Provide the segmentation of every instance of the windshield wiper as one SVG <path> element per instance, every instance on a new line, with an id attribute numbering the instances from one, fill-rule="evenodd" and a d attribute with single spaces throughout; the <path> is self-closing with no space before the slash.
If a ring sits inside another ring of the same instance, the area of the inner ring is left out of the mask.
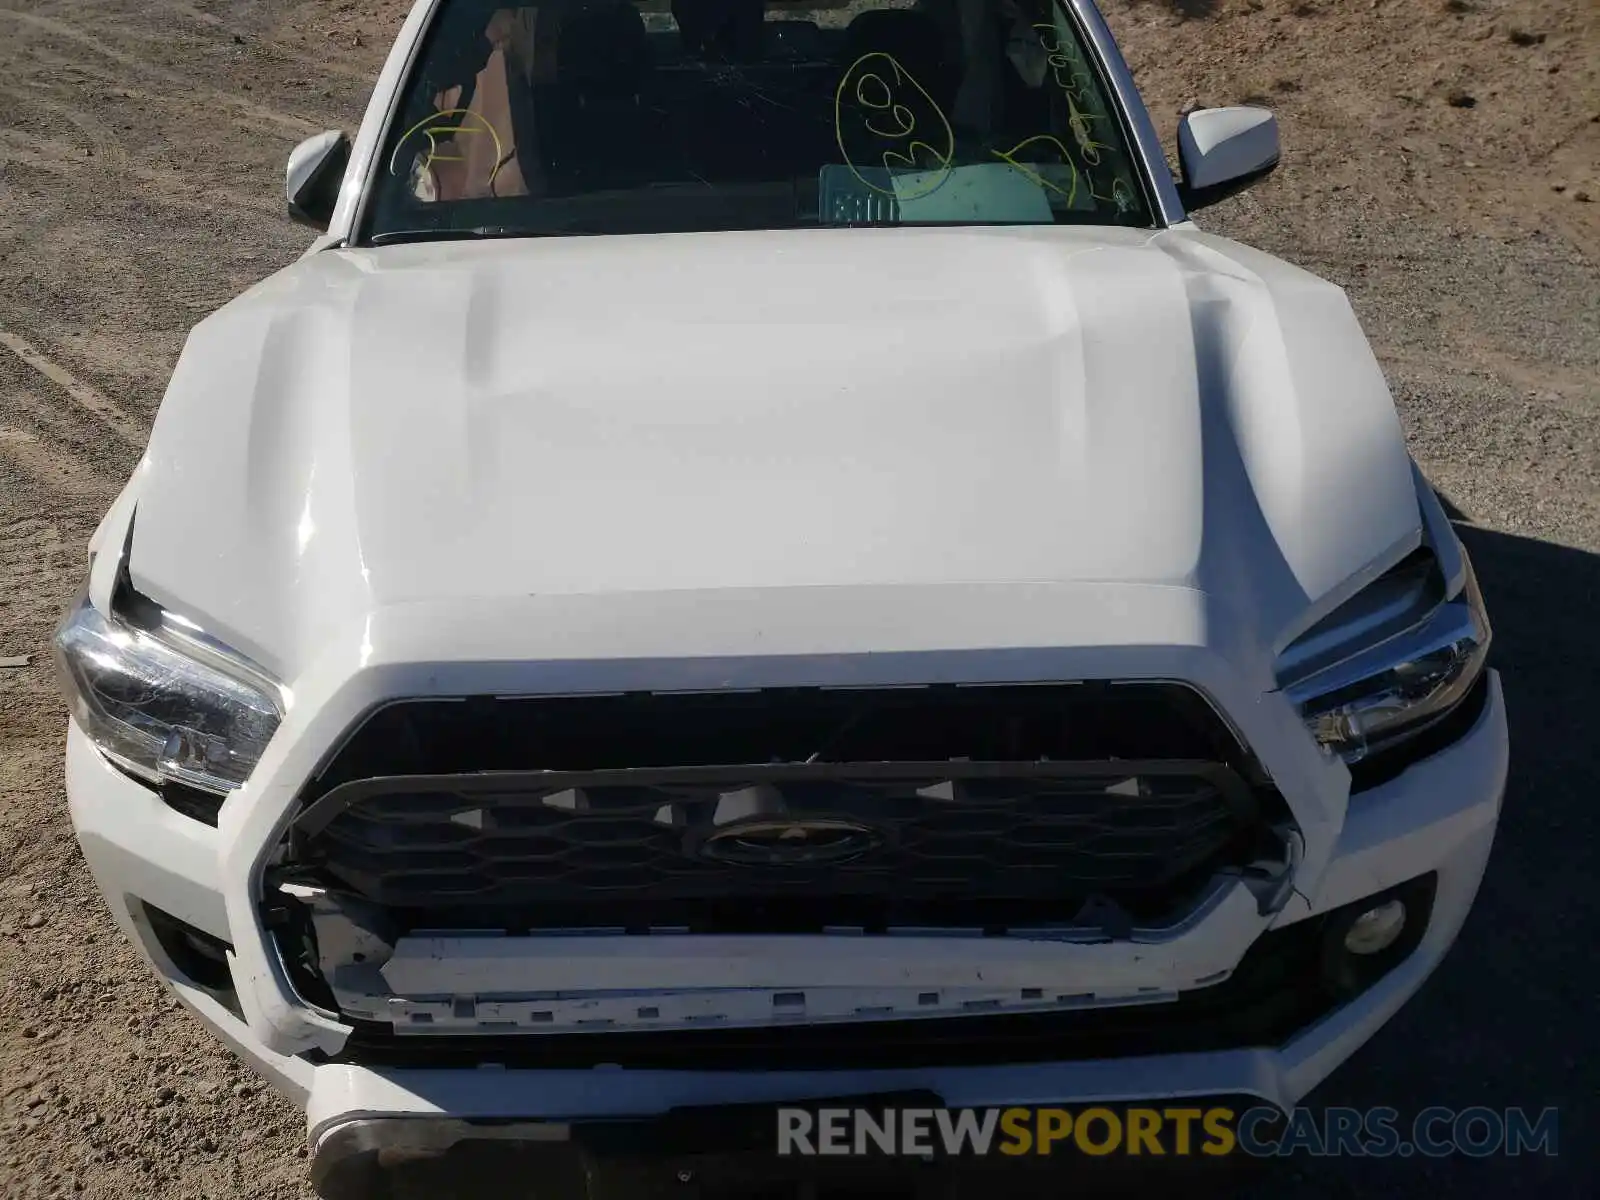
<path id="1" fill-rule="evenodd" d="M 435 241 L 468 240 L 529 236 L 538 236 L 537 231 L 497 226 L 479 226 L 475 227 L 440 227 L 385 231 L 371 235 L 368 239 L 368 244 L 374 246 Z"/>

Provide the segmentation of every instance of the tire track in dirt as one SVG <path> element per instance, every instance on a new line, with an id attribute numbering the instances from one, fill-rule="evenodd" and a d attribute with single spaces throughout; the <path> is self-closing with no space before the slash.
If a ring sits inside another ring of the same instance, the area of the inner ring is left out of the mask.
<path id="1" fill-rule="evenodd" d="M 167 10 L 186 17 L 198 23 L 217 29 L 226 27 L 223 18 L 199 9 L 180 0 L 161 0 L 154 8 Z"/>
<path id="2" fill-rule="evenodd" d="M 260 123 L 239 112 L 207 108 L 197 117 L 192 96 L 188 91 L 176 92 L 141 88 L 113 68 L 101 67 L 37 46 L 30 46 L 27 63 L 0 63 L 21 84 L 45 88 L 57 83 L 70 73 L 79 77 L 74 83 L 81 92 L 85 81 L 105 86 L 101 99 L 108 104 L 131 103 L 132 127 L 143 131 L 151 141 L 168 153 L 183 143 L 179 134 L 201 123 L 209 133 L 226 119 L 260 140 L 271 139 L 283 148 L 283 153 L 305 134 L 301 127 L 292 131 L 279 125 L 263 129 Z M 227 171 L 233 164 L 220 155 L 206 160 L 217 171 Z M 249 149 L 249 139 L 241 139 L 228 149 Z M 137 151 L 129 151 L 131 161 L 138 162 Z M 186 175 L 190 188 L 194 186 L 194 175 Z M 0 53 L 5 49 L 3 36 L 0 36 Z M 0 128 L 0 137 L 11 131 Z"/>
<path id="3" fill-rule="evenodd" d="M 303 136 L 320 131 L 321 126 L 305 118 L 262 106 L 235 94 L 199 84 L 191 77 L 153 65 L 140 57 L 122 50 L 69 23 L 34 13 L 0 7 L 0 18 L 8 19 L 83 46 L 94 53 L 140 75 L 163 80 L 177 87 L 182 95 L 200 95 L 257 121 L 276 125 Z"/>
<path id="4" fill-rule="evenodd" d="M 0 424 L 0 459 L 46 488 L 61 491 L 76 497 L 102 497 L 107 491 L 106 480 L 94 465 L 54 444 L 49 444 L 31 431 Z"/>
<path id="5" fill-rule="evenodd" d="M 0 62 L 20 81 L 44 87 L 55 84 L 68 75 L 78 76 L 70 83 L 81 86 L 87 80 L 106 86 L 103 98 L 111 102 L 134 101 L 170 115 L 158 121 L 144 121 L 146 129 L 180 129 L 198 119 L 191 89 L 161 91 L 141 87 L 112 67 L 96 65 L 37 45 L 29 45 L 27 62 Z M 212 124 L 225 115 L 250 133 L 283 139 L 284 144 L 291 145 L 304 136 L 306 128 L 331 128 L 339 124 L 338 117 L 326 117 L 319 121 L 308 118 L 292 118 L 302 123 L 291 129 L 279 123 L 267 129 L 244 113 L 230 110 L 220 113 L 205 108 L 201 119 Z M 4 39 L 0 36 L 0 53 L 5 49 Z"/>
<path id="6" fill-rule="evenodd" d="M 5 606 L 7 616 L 0 654 L 26 654 L 38 658 L 48 653 L 50 632 L 73 585 L 72 578 L 82 573 L 87 557 L 70 549 L 76 537 L 64 536 L 59 520 L 28 516 L 7 522 L 0 530 L 0 570 L 14 588 Z M 0 474 L 0 486 L 14 487 L 6 472 Z M 82 498 L 71 507 L 86 512 Z M 0 459 L 0 466 L 9 466 L 7 459 Z"/>
<path id="7" fill-rule="evenodd" d="M 160 190 L 160 200 L 163 205 L 211 210 L 221 203 L 253 213 L 278 218 L 282 215 L 281 207 L 258 195 L 206 184 L 201 191 L 194 177 L 156 167 L 139 166 L 123 151 L 118 162 L 112 163 L 112 172 L 152 185 Z M 98 174 L 105 164 L 86 160 L 78 149 L 61 142 L 40 140 L 12 130 L 0 130 L 0 162 L 8 161 L 55 174 L 78 174 L 88 169 Z"/>
<path id="8" fill-rule="evenodd" d="M 71 126 L 84 136 L 98 168 L 121 172 L 129 166 L 129 155 L 121 141 L 105 123 L 83 108 L 41 94 L 37 88 L 25 89 L 9 85 L 0 86 L 0 95 L 8 98 L 8 111 L 15 113 L 18 108 L 36 108 Z M 2 130 L 0 138 L 14 131 Z"/>
<path id="9" fill-rule="evenodd" d="M 97 486 L 96 494 L 108 504 L 134 469 L 142 451 L 119 438 L 106 438 L 103 425 L 77 408 L 56 403 L 51 386 L 0 351 L 0 434 L 7 444 L 0 451 L 0 461 L 14 464 L 31 491 L 31 480 L 42 479 L 46 486 L 76 493 L 80 483 L 87 488 L 92 483 Z M 62 471 L 53 475 L 45 462 L 37 460 L 36 455 L 46 455 L 49 462 L 59 462 Z M 3 495 L 8 501 L 21 493 L 14 490 Z"/>
<path id="10" fill-rule="evenodd" d="M 358 81 L 370 87 L 373 77 L 370 71 L 348 66 L 325 55 L 320 56 L 295 49 L 272 37 L 257 31 L 252 33 L 248 41 L 272 56 L 300 65 L 323 75 Z M 229 22 L 220 16 L 206 12 L 180 0 L 158 0 L 151 8 L 167 11 L 218 32 L 232 32 Z M 142 31 L 120 22 L 113 22 L 110 27 L 130 36 L 145 37 Z"/>
<path id="11" fill-rule="evenodd" d="M 53 383 L 82 409 L 94 416 L 131 446 L 140 447 L 144 445 L 148 432 L 143 422 L 120 407 L 92 386 L 78 379 L 26 340 L 0 326 L 0 347 Z"/>

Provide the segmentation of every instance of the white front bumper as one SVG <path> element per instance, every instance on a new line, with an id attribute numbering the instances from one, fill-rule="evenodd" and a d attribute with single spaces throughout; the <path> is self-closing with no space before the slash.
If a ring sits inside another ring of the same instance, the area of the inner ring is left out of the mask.
<path id="1" fill-rule="evenodd" d="M 1352 797 L 1339 836 L 1309 895 L 1299 894 L 1276 918 L 1278 928 L 1433 871 L 1439 885 L 1426 937 L 1412 955 L 1365 993 L 1282 1045 L 1214 1052 L 1020 1065 L 812 1071 L 580 1070 L 375 1070 L 345 1065 L 315 1065 L 305 1056 L 280 1053 L 256 1032 L 260 1022 L 245 1022 L 181 979 L 156 945 L 138 903 L 144 901 L 222 939 L 231 939 L 224 873 L 226 834 L 172 813 L 151 793 L 110 768 L 75 726 L 68 736 L 67 779 L 72 815 L 86 858 L 120 925 L 145 952 L 182 1001 L 260 1073 L 307 1108 L 312 1143 L 346 1120 L 367 1116 L 569 1118 L 652 1115 L 676 1106 L 768 1101 L 914 1089 L 933 1090 L 954 1107 L 1253 1093 L 1271 1103 L 1291 1106 L 1364 1043 L 1421 985 L 1452 944 L 1477 891 L 1493 840 L 1507 773 L 1508 753 L 1505 711 L 1498 677 L 1491 674 L 1486 709 L 1467 736 L 1391 781 Z M 238 977 L 249 969 L 237 958 L 233 964 L 243 1000 L 263 991 L 295 1004 L 274 981 Z"/>

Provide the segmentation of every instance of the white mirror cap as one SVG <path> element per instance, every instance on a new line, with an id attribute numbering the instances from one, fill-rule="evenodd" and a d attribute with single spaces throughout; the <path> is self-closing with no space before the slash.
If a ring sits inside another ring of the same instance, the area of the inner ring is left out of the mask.
<path id="1" fill-rule="evenodd" d="M 1266 170 L 1279 160 L 1280 146 L 1276 118 L 1270 110 L 1248 105 L 1197 110 L 1186 116 L 1180 124 L 1178 134 L 1180 156 L 1188 185 L 1195 190 L 1211 187 Z"/>
<path id="2" fill-rule="evenodd" d="M 289 155 L 286 171 L 286 193 L 291 202 L 295 201 L 327 156 L 337 147 L 344 135 L 339 130 L 328 130 L 306 139 L 297 145 Z"/>

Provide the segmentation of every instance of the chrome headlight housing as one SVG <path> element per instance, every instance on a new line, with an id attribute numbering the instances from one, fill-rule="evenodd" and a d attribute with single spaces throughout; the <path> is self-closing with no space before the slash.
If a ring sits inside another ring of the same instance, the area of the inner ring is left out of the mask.
<path id="1" fill-rule="evenodd" d="M 97 610 L 83 591 L 64 617 L 53 640 L 53 652 L 60 683 L 75 719 L 104 756 L 127 772 L 157 786 L 169 780 L 223 795 L 245 782 L 283 718 L 287 696 L 277 682 L 191 625 L 136 595 L 123 583 L 110 616 Z"/>
<path id="2" fill-rule="evenodd" d="M 1483 672 L 1493 634 L 1466 550 L 1458 547 L 1464 569 L 1455 592 L 1447 594 L 1444 577 L 1433 551 L 1425 545 L 1355 596 L 1290 645 L 1279 660 L 1278 673 L 1283 692 L 1297 705 L 1311 734 L 1322 747 L 1351 764 L 1419 734 L 1449 714 L 1469 694 Z"/>

